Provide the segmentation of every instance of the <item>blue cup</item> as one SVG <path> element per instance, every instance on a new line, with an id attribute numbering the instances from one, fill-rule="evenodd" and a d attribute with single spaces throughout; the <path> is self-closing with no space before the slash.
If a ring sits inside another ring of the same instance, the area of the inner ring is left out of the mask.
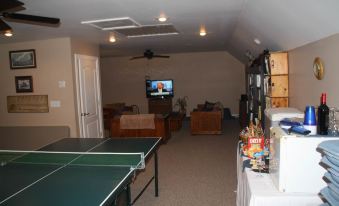
<path id="1" fill-rule="evenodd" d="M 314 106 L 306 106 L 304 120 L 304 125 L 315 126 L 316 126 L 316 117 L 315 110 Z"/>

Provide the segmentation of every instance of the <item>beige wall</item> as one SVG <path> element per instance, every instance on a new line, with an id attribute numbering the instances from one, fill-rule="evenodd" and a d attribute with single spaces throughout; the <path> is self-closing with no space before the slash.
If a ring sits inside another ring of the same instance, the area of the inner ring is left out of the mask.
<path id="1" fill-rule="evenodd" d="M 102 83 L 103 103 L 122 102 L 129 104 L 137 104 L 143 114 L 148 111 L 147 100 L 145 96 L 145 76 L 148 75 L 152 79 L 174 79 L 174 95 L 173 104 L 178 97 L 188 96 L 188 111 L 192 111 L 198 103 L 203 103 L 207 100 L 213 102 L 220 101 L 226 107 L 230 108 L 232 113 L 238 114 L 238 103 L 241 93 L 245 92 L 244 71 L 244 65 L 227 52 L 203 52 L 201 53 L 191 53 L 171 54 L 169 59 L 156 58 L 149 60 L 145 59 L 141 59 L 130 61 L 128 57 L 110 58 L 101 58 L 101 73 Z"/>
<path id="2" fill-rule="evenodd" d="M 65 125 L 71 127 L 71 135 L 75 135 L 75 119 L 74 100 L 72 70 L 71 52 L 70 43 L 70 38 L 60 38 L 58 39 L 53 39 L 1 45 L 0 53 L 2 73 L 0 82 L 1 88 L 0 123 L 1 126 L 20 126 L 25 125 L 29 126 L 44 125 Z M 49 101 L 58 100 L 62 103 L 60 108 L 54 108 L 50 107 L 48 113 L 7 113 L 6 97 L 9 95 L 30 95 L 47 94 Z M 24 49 L 35 49 L 36 55 L 37 68 L 29 69 L 11 70 L 9 67 L 8 52 L 12 50 L 22 50 Z M 23 75 L 28 75 L 33 77 L 33 83 L 34 89 L 33 93 L 21 94 L 23 93 L 16 93 L 14 80 L 15 76 L 21 76 Z M 57 82 L 61 80 L 66 81 L 66 88 L 59 88 Z"/>
<path id="3" fill-rule="evenodd" d="M 85 54 L 91 54 L 98 55 L 98 46 L 96 46 L 67 38 L 52 39 L 36 41 L 8 44 L 2 44 L 0 48 L 0 66 L 1 70 L 0 81 L 0 126 L 34 126 L 57 125 L 70 126 L 71 136 L 78 136 L 78 132 L 76 120 L 76 104 L 74 84 L 73 78 L 74 74 L 73 59 L 74 53 Z M 50 107 L 48 113 L 7 113 L 7 96 L 12 95 L 39 95 L 37 94 L 48 95 L 49 102 L 53 100 L 57 100 L 61 102 L 61 107 L 57 108 Z M 35 49 L 36 54 L 37 68 L 30 69 L 10 70 L 9 63 L 8 52 L 15 50 L 23 50 L 25 49 Z M 15 76 L 23 76 L 25 75 L 33 77 L 33 85 L 34 89 L 33 93 L 16 93 L 15 86 Z M 59 88 L 58 81 L 66 81 L 66 88 Z"/>
<path id="4" fill-rule="evenodd" d="M 79 54 L 91 56 L 99 57 L 99 46 L 96 44 L 90 43 L 77 39 L 72 38 L 71 40 L 71 44 L 72 54 Z"/>
<path id="5" fill-rule="evenodd" d="M 322 92 L 326 92 L 328 97 L 328 105 L 339 107 L 339 94 L 338 90 L 339 86 L 339 34 L 320 40 L 290 51 L 289 54 L 289 65 L 290 73 L 289 77 L 290 89 L 290 106 L 295 107 L 303 111 L 306 105 L 311 105 L 318 106 L 320 102 L 320 97 Z M 315 57 L 320 57 L 323 61 L 325 72 L 323 80 L 317 80 L 313 73 L 313 62 Z"/>

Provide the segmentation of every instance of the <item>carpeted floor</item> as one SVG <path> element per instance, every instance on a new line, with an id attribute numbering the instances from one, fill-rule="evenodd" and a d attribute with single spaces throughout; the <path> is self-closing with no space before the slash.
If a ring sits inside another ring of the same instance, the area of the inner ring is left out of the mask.
<path id="1" fill-rule="evenodd" d="M 159 197 L 154 197 L 154 183 L 151 184 L 135 204 L 135 206 L 231 206 L 235 205 L 236 191 L 236 147 L 238 139 L 239 127 L 238 119 L 234 120 L 227 120 L 223 122 L 223 135 L 190 135 L 189 121 L 185 121 L 181 130 L 177 132 L 173 132 L 170 140 L 165 144 L 161 145 L 158 151 L 159 163 Z M 138 175 L 134 183 L 131 187 L 132 193 L 132 200 L 141 188 L 151 176 L 153 172 L 153 159 L 150 160 L 145 171 Z"/>

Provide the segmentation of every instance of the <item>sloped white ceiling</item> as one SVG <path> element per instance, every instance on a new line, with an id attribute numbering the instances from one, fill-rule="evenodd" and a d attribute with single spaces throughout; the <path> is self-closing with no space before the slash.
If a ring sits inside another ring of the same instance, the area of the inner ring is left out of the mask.
<path id="1" fill-rule="evenodd" d="M 248 60 L 244 52 L 249 51 L 255 56 L 266 48 L 273 51 L 282 50 L 289 50 L 323 38 L 339 32 L 339 0 L 333 0 L 217 0 L 207 1 L 185 0 L 173 0 L 169 1 L 149 0 L 145 1 L 133 0 L 56 0 L 23 0 L 27 9 L 20 13 L 56 17 L 61 18 L 61 25 L 56 28 L 6 21 L 14 30 L 15 34 L 13 38 L 0 37 L 0 44 L 68 36 L 99 44 L 102 56 L 125 56 L 140 55 L 146 49 L 151 49 L 158 53 L 170 53 L 208 51 L 219 51 L 224 50 L 229 52 L 244 63 Z M 122 17 L 130 17 L 143 25 L 150 25 L 159 23 L 154 19 L 162 13 L 169 17 L 168 23 L 173 24 L 180 33 L 179 35 L 135 38 L 128 38 L 118 35 L 116 43 L 112 44 L 108 42 L 109 32 L 96 29 L 80 23 L 82 21 Z M 207 32 L 207 36 L 201 38 L 198 34 L 200 25 L 205 25 Z M 254 38 L 258 38 L 261 42 L 260 46 L 254 43 Z"/>
<path id="2" fill-rule="evenodd" d="M 248 49 L 255 56 L 266 48 L 274 51 L 285 50 L 289 50 L 326 37 L 335 34 L 339 32 L 339 22 L 336 20 L 339 19 L 339 1 L 333 0 L 320 1 L 314 0 L 301 0 L 297 1 L 291 0 L 275 0 L 271 1 L 263 0 L 248 0 L 244 6 L 239 17 L 239 20 L 229 43 L 229 51 L 235 56 L 240 57 L 244 55 L 244 50 Z M 257 45 L 253 42 L 254 38 L 260 39 L 262 45 Z"/>

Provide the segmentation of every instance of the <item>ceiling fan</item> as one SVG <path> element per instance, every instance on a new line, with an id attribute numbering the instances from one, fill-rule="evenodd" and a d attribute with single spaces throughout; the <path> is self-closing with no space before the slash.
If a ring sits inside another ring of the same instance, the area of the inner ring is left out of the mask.
<path id="1" fill-rule="evenodd" d="M 12 33 L 12 28 L 3 20 L 10 20 L 22 23 L 36 24 L 44 26 L 51 25 L 57 25 L 60 23 L 60 19 L 56 18 L 38 16 L 32 15 L 15 13 L 15 11 L 25 10 L 25 7 L 22 6 L 25 4 L 17 0 L 1 0 L 0 9 L 0 33 L 4 33 L 6 34 L 7 32 Z"/>
<path id="2" fill-rule="evenodd" d="M 168 58 L 171 56 L 163 55 L 157 55 L 149 49 L 148 49 L 144 52 L 143 56 L 139 56 L 133 57 L 129 60 L 131 60 L 143 58 L 151 59 L 154 58 Z"/>

